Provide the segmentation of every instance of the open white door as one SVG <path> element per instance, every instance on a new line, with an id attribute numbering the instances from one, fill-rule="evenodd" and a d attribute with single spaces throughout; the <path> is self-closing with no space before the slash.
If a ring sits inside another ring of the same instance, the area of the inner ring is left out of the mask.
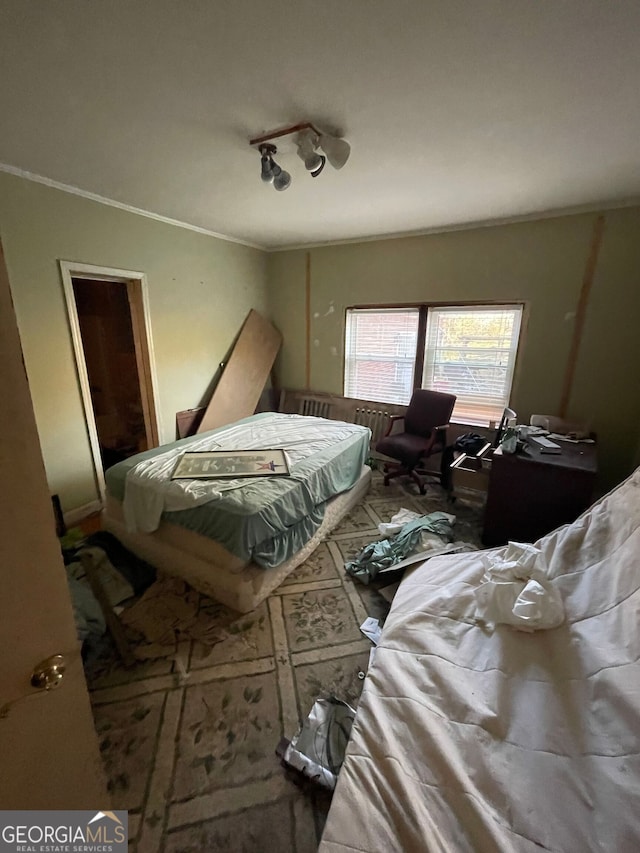
<path id="1" fill-rule="evenodd" d="M 6 716 L 0 719 L 0 809 L 109 809 L 108 799 L 58 540 L 55 534 L 54 520 L 4 259 L 0 245 L 0 686 L 0 707 L 20 697 L 29 696 L 10 707 Z M 34 690 L 29 683 L 34 665 L 54 654 L 63 654 L 67 667 L 59 687 L 48 692 Z"/>

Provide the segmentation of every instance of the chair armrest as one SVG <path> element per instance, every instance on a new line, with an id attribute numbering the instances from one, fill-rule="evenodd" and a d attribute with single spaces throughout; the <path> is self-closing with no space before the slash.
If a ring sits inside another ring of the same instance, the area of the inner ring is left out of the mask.
<path id="1" fill-rule="evenodd" d="M 390 435 L 392 431 L 394 425 L 396 421 L 404 420 L 405 416 L 403 415 L 398 415 L 394 416 L 389 416 L 388 421 L 388 426 L 386 431 L 383 437 L 386 437 Z"/>
<path id="2" fill-rule="evenodd" d="M 445 424 L 433 428 L 431 434 L 433 439 L 432 446 L 440 447 L 444 450 L 446 445 L 447 437 L 447 430 L 450 424 Z"/>

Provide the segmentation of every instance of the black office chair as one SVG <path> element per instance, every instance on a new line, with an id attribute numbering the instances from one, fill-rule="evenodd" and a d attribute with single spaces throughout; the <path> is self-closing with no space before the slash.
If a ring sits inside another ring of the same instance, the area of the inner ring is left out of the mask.
<path id="1" fill-rule="evenodd" d="M 388 485 L 391 479 L 402 475 L 410 476 L 418 486 L 421 494 L 425 494 L 425 484 L 419 473 L 415 470 L 422 460 L 443 451 L 446 445 L 446 432 L 456 399 L 455 395 L 420 389 L 414 391 L 405 415 L 391 417 L 387 434 L 376 444 L 376 451 L 397 460 L 397 463 L 385 463 L 384 485 Z M 395 422 L 404 419 L 404 432 L 391 433 Z M 442 483 L 442 474 L 433 473 Z"/>

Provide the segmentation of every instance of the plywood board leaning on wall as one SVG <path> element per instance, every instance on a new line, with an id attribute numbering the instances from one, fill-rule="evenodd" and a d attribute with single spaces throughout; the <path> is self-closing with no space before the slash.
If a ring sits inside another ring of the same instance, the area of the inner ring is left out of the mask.
<path id="1" fill-rule="evenodd" d="M 176 428 L 178 440 L 196 434 L 197 429 L 206 410 L 203 406 L 181 411 L 176 413 Z"/>
<path id="2" fill-rule="evenodd" d="M 282 336 L 276 328 L 255 311 L 251 309 L 244 323 L 227 364 L 215 389 L 204 416 L 197 430 L 198 434 L 233 422 L 254 413 L 282 342 Z"/>

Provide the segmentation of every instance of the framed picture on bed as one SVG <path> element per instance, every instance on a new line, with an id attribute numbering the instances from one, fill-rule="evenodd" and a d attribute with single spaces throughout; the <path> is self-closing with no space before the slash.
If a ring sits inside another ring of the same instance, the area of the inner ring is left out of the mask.
<path id="1" fill-rule="evenodd" d="M 290 475 L 289 467 L 284 451 L 279 449 L 261 450 L 201 451 L 185 452 L 179 459 L 170 479 L 207 479 L 286 476 Z"/>

